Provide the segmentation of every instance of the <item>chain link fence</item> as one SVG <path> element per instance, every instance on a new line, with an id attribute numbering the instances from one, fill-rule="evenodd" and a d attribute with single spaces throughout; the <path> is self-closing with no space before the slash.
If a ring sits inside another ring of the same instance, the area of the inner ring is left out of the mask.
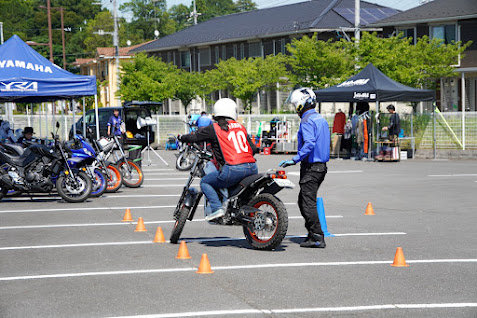
<path id="1" fill-rule="evenodd" d="M 467 149 L 472 150 L 477 148 L 477 112 L 466 112 L 464 118 L 461 112 L 436 112 L 434 117 L 433 113 L 415 114 L 400 114 L 403 137 L 401 143 L 403 149 L 411 149 L 413 142 L 416 150 L 423 149 L 434 149 L 434 136 L 435 134 L 436 149 Z M 51 132 L 56 132 L 56 120 L 60 123 L 59 135 L 67 140 L 73 121 L 73 115 L 58 115 L 54 116 L 50 115 L 13 115 L 12 129 L 17 129 L 29 126 L 34 128 L 35 136 L 39 138 L 51 137 Z M 262 131 L 266 130 L 270 121 L 275 118 L 281 121 L 289 121 L 289 132 L 291 140 L 296 140 L 296 136 L 299 126 L 299 118 L 294 114 L 265 114 L 263 115 L 240 115 L 238 121 L 244 124 L 250 134 L 257 135 L 261 123 Z M 163 147 L 170 136 L 187 133 L 186 116 L 176 115 L 152 115 L 157 124 L 154 128 L 156 132 L 156 142 Z M 333 125 L 334 114 L 325 114 L 331 130 Z M 381 116 L 381 127 L 387 124 L 388 116 Z M 77 115 L 75 119 L 79 119 L 81 115 Z M 372 132 L 376 134 L 376 127 Z"/>

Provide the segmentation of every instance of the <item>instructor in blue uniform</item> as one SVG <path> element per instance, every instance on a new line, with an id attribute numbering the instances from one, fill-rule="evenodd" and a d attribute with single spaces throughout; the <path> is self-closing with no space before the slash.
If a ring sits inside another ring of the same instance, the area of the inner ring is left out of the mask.
<path id="1" fill-rule="evenodd" d="M 300 173 L 300 191 L 298 199 L 298 203 L 301 213 L 305 220 L 305 226 L 308 231 L 308 235 L 304 242 L 300 244 L 301 247 L 310 248 L 325 248 L 326 245 L 317 212 L 317 192 L 327 173 L 327 167 L 325 163 L 329 161 L 330 149 L 330 135 L 328 123 L 315 109 L 316 105 L 316 96 L 310 88 L 300 88 L 292 92 L 289 98 L 290 102 L 294 107 L 301 119 L 298 135 L 298 150 L 297 155 L 290 160 L 284 160 L 278 165 L 285 167 L 301 162 Z"/>

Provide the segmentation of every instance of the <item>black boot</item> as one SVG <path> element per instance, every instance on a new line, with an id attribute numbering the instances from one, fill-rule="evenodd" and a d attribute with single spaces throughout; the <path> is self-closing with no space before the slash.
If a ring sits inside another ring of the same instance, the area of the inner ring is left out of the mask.
<path id="1" fill-rule="evenodd" d="M 309 248 L 325 248 L 326 246 L 325 240 L 324 239 L 324 235 L 316 234 L 312 234 L 308 236 L 308 237 L 305 241 L 300 244 L 300 247 Z"/>

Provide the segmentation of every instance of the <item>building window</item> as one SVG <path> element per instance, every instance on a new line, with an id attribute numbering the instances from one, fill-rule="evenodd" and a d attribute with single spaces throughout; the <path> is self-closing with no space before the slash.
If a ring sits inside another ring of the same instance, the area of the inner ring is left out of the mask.
<path id="1" fill-rule="evenodd" d="M 240 46 L 239 59 L 241 59 L 245 58 L 245 47 L 244 43 L 241 43 Z"/>
<path id="2" fill-rule="evenodd" d="M 226 54 L 226 47 L 224 44 L 222 47 L 221 53 L 222 51 L 221 58 L 222 60 L 226 60 L 227 59 Z"/>
<path id="3" fill-rule="evenodd" d="M 220 50 L 218 46 L 216 46 L 215 49 L 215 62 L 216 64 L 220 62 L 220 54 L 219 56 Z"/>
<path id="4" fill-rule="evenodd" d="M 449 24 L 451 25 L 447 25 L 433 26 L 431 28 L 431 37 L 444 40 L 444 44 L 449 44 L 457 41 L 457 29 L 455 24 Z"/>
<path id="5" fill-rule="evenodd" d="M 233 47 L 233 57 L 236 59 L 238 59 L 238 49 L 237 44 L 234 44 Z"/>
<path id="6" fill-rule="evenodd" d="M 168 52 L 167 53 L 167 62 L 166 60 L 167 63 L 172 62 L 172 56 L 170 55 L 172 55 L 170 51 Z"/>
<path id="7" fill-rule="evenodd" d="M 414 45 L 416 42 L 416 29 L 414 28 L 407 28 L 403 29 L 397 29 L 397 33 L 399 34 L 402 33 L 402 37 L 405 38 L 411 38 L 413 39 L 412 42 Z"/>
<path id="8" fill-rule="evenodd" d="M 262 53 L 261 42 L 251 42 L 253 43 L 249 43 L 249 57 L 261 57 L 262 55 Z"/>
<path id="9" fill-rule="evenodd" d="M 200 66 L 207 66 L 211 64 L 211 59 L 210 48 L 199 49 L 200 59 Z"/>
<path id="10" fill-rule="evenodd" d="M 181 51 L 180 54 L 181 67 L 190 67 L 191 58 L 190 51 Z"/>

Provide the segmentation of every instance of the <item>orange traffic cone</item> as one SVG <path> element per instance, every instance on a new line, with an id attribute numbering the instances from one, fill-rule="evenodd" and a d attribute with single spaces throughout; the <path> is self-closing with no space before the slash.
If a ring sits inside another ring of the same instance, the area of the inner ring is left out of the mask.
<path id="1" fill-rule="evenodd" d="M 157 227 L 156 233 L 154 238 L 153 243 L 165 243 L 165 238 L 161 227 Z"/>
<path id="2" fill-rule="evenodd" d="M 135 231 L 136 232 L 145 232 L 148 230 L 145 227 L 144 222 L 142 217 L 139 217 L 138 220 L 137 225 Z"/>
<path id="3" fill-rule="evenodd" d="M 210 274 L 215 272 L 211 270 L 211 268 L 210 263 L 207 254 L 202 254 L 202 255 L 199 267 L 196 273 L 201 274 Z"/>
<path id="4" fill-rule="evenodd" d="M 365 212 L 365 215 L 375 215 L 371 202 L 368 202 Z"/>
<path id="5" fill-rule="evenodd" d="M 398 267 L 408 267 L 410 266 L 406 263 L 402 247 L 397 247 L 393 264 L 391 264 L 391 266 Z"/>
<path id="6" fill-rule="evenodd" d="M 191 259 L 190 255 L 189 254 L 187 246 L 185 241 L 181 241 L 180 244 L 178 253 L 176 257 L 176 259 Z"/>
<path id="7" fill-rule="evenodd" d="M 130 222 L 135 221 L 132 218 L 131 212 L 129 208 L 127 208 L 123 218 L 122 222 Z"/>

